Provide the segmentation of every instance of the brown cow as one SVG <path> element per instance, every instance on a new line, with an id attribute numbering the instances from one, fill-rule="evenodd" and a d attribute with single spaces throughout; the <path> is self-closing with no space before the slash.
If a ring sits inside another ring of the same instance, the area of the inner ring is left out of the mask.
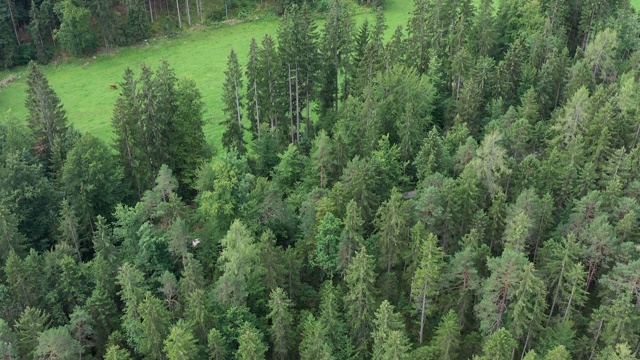
<path id="1" fill-rule="evenodd" d="M 117 86 L 114 84 L 110 84 L 110 88 L 113 89 L 117 89 Z"/>

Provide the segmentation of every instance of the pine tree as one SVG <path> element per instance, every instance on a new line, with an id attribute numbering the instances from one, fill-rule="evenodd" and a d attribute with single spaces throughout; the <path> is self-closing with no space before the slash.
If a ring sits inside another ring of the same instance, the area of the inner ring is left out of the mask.
<path id="1" fill-rule="evenodd" d="M 28 124 L 36 140 L 36 152 L 39 156 L 52 171 L 57 171 L 62 164 L 57 164 L 53 163 L 54 157 L 54 153 L 58 152 L 63 155 L 62 159 L 63 161 L 70 144 L 65 144 L 65 139 L 67 131 L 67 124 L 66 113 L 58 97 L 55 92 L 50 86 L 46 78 L 34 62 L 29 63 L 26 82 L 28 87 L 25 105 L 29 113 L 28 118 Z"/>
<path id="2" fill-rule="evenodd" d="M 482 291 L 482 299 L 475 307 L 477 317 L 480 319 L 480 326 L 482 331 L 488 334 L 494 334 L 505 325 L 505 315 L 514 298 L 515 290 L 522 277 L 522 272 L 526 265 L 527 261 L 523 254 L 506 250 L 499 258 L 489 258 L 487 265 L 492 275 L 485 282 Z"/>
<path id="3" fill-rule="evenodd" d="M 83 346 L 78 341 L 73 338 L 66 327 L 58 327 L 56 328 L 48 329 L 42 332 L 38 336 L 37 345 L 34 351 L 35 355 L 39 358 L 44 358 L 65 360 L 80 359 L 84 351 Z"/>
<path id="4" fill-rule="evenodd" d="M 424 339 L 424 330 L 428 315 L 432 313 L 431 303 L 439 291 L 437 284 L 441 276 L 441 272 L 443 265 L 443 259 L 444 255 L 442 250 L 438 245 L 437 237 L 431 234 L 421 243 L 420 258 L 411 283 L 411 298 L 414 303 L 414 307 L 420 315 L 419 341 L 422 343 Z"/>
<path id="5" fill-rule="evenodd" d="M 549 319 L 554 313 L 557 307 L 564 310 L 560 314 L 565 322 L 569 317 L 571 307 L 582 303 L 584 282 L 586 279 L 582 265 L 577 262 L 580 251 L 580 248 L 573 234 L 569 234 L 568 236 L 563 238 L 561 242 L 552 240 L 547 242 L 541 253 L 542 265 L 541 269 L 545 279 L 549 283 L 550 291 L 552 295 L 551 306 L 549 312 Z M 583 276 L 579 276 L 582 272 Z"/>
<path id="6" fill-rule="evenodd" d="M 226 78 L 223 87 L 223 101 L 225 105 L 224 110 L 228 117 L 220 123 L 226 128 L 223 137 L 223 143 L 225 147 L 230 148 L 235 147 L 240 153 L 244 153 L 245 149 L 243 138 L 242 113 L 242 105 L 244 99 L 242 93 L 242 73 L 234 50 L 232 48 L 228 60 L 228 67 L 225 73 Z"/>

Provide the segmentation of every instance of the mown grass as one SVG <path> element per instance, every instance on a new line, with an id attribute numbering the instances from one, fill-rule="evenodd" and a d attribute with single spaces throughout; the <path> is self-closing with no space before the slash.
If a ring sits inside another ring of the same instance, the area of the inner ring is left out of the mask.
<path id="1" fill-rule="evenodd" d="M 234 48 L 238 54 L 241 64 L 245 63 L 251 39 L 255 38 L 259 41 L 267 32 L 275 37 L 278 25 L 274 19 L 238 23 L 234 25 L 221 25 L 213 28 L 183 33 L 177 37 L 149 40 L 148 44 L 119 49 L 110 53 L 103 53 L 96 56 L 71 60 L 55 65 L 43 66 L 42 70 L 64 105 L 70 122 L 80 131 L 89 133 L 109 142 L 113 137 L 111 123 L 112 109 L 119 92 L 110 88 L 110 84 L 120 83 L 125 68 L 130 67 L 137 72 L 141 63 L 145 63 L 153 68 L 157 68 L 161 59 L 166 59 L 174 69 L 178 77 L 189 77 L 195 80 L 202 94 L 205 107 L 204 119 L 205 123 L 204 131 L 208 140 L 215 148 L 220 142 L 222 130 L 218 124 L 223 117 L 221 101 L 222 86 L 227 59 L 230 49 Z M 0 90 L 0 118 L 8 111 L 19 118 L 25 118 L 27 113 L 24 105 L 26 86 L 24 79 L 25 68 L 21 67 L 8 72 L 0 72 L 0 80 L 11 74 L 16 74 L 22 78 Z M 405 25 L 413 2 L 409 0 L 387 0 L 385 8 L 390 34 L 394 31 L 397 25 Z M 357 16 L 357 22 L 362 22 L 366 16 L 373 18 L 373 14 Z"/>

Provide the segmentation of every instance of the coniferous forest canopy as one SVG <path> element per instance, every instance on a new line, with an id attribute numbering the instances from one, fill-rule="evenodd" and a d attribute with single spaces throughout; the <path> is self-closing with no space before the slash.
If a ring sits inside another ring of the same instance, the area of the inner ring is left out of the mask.
<path id="1" fill-rule="evenodd" d="M 223 87 L 223 145 L 213 152 L 202 134 L 203 95 L 192 80 L 177 77 L 167 61 L 124 69 L 111 121 L 117 138 L 111 144 L 77 131 L 67 122 L 65 108 L 35 62 L 28 64 L 27 121 L 9 116 L 0 124 L 0 353 L 2 359 L 480 359 L 491 360 L 636 359 L 640 349 L 640 22 L 628 0 L 547 0 L 455 1 L 417 0 L 407 23 L 388 37 L 383 12 L 357 26 L 345 0 L 328 0 L 326 12 L 304 3 L 286 6 L 277 32 L 230 52 Z M 237 52 L 249 54 L 247 63 L 238 63 Z M 327 21 L 319 28 L 314 19 L 320 14 Z"/>

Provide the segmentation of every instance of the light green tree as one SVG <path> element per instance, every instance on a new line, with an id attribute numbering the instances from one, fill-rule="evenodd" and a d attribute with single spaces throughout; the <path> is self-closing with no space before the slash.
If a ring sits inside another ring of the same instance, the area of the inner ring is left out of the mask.
<path id="1" fill-rule="evenodd" d="M 273 350 L 277 358 L 282 359 L 287 359 L 291 348 L 293 335 L 291 331 L 293 327 L 292 303 L 283 289 L 278 287 L 272 290 L 268 304 L 270 311 L 266 317 L 271 320 L 271 339 L 274 346 Z"/>
<path id="2" fill-rule="evenodd" d="M 420 259 L 412 279 L 411 286 L 411 298 L 415 308 L 419 314 L 420 321 L 419 334 L 419 342 L 422 343 L 424 339 L 424 332 L 427 316 L 433 312 L 431 305 L 435 297 L 439 292 L 438 284 L 444 264 L 444 254 L 442 250 L 438 245 L 438 241 L 435 235 L 431 234 L 421 243 Z"/>
<path id="3" fill-rule="evenodd" d="M 198 350 L 196 346 L 196 341 L 193 335 L 183 323 L 181 322 L 173 326 L 168 336 L 164 342 L 164 350 L 169 360 L 188 360 L 196 358 L 198 354 Z"/>

